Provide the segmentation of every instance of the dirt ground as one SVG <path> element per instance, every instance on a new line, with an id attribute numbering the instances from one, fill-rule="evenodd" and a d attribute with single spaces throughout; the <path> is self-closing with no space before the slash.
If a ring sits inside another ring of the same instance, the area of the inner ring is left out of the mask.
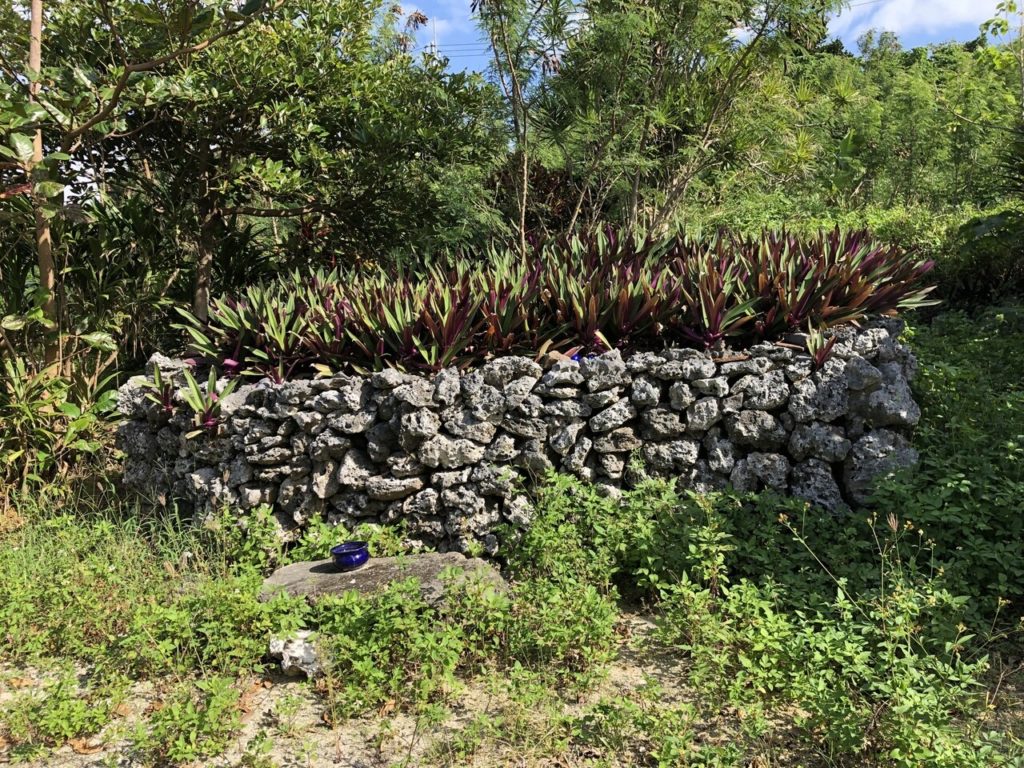
<path id="1" fill-rule="evenodd" d="M 460 765 L 469 760 L 476 766 L 570 766 L 590 763 L 597 754 L 573 755 L 571 749 L 558 749 L 558 734 L 543 731 L 557 729 L 558 711 L 526 711 L 503 690 L 502 681 L 468 683 L 446 703 L 447 715 L 440 723 L 410 714 L 387 711 L 351 720 L 332 728 L 325 721 L 324 701 L 305 680 L 276 675 L 250 680 L 241 697 L 242 728 L 227 751 L 219 757 L 194 764 L 219 768 L 278 766 L 282 768 L 386 768 L 392 766 Z M 677 658 L 639 647 L 653 624 L 640 616 L 629 616 L 620 624 L 621 645 L 617 660 L 610 665 L 603 680 L 583 700 L 561 702 L 562 714 L 570 717 L 604 696 L 630 695 L 653 680 L 662 690 L 663 701 L 681 700 L 686 692 L 677 684 L 684 677 Z M 152 683 L 139 683 L 118 709 L 116 719 L 96 736 L 67 744 L 39 760 L 20 764 L 32 768 L 132 768 L 141 764 L 133 755 L 128 734 L 160 701 Z M 493 716 L 499 724 L 515 719 L 515 729 L 535 730 L 532 748 L 524 749 L 521 742 L 503 747 L 501 734 L 491 734 L 483 748 L 469 756 L 451 745 L 470 724 Z M 0 707 L 18 692 L 46 677 L 37 670 L 8 670 L 0 684 Z M 9 760 L 0 744 L 0 764 Z M 547 748 L 554 744 L 559 754 L 553 756 Z"/>
<path id="2" fill-rule="evenodd" d="M 593 746 L 581 746 L 569 737 L 563 724 L 600 700 L 618 696 L 649 702 L 643 691 L 652 684 L 658 688 L 657 705 L 665 706 L 693 701 L 693 693 L 685 687 L 686 665 L 679 657 L 657 650 L 648 641 L 654 623 L 642 615 L 627 615 L 619 624 L 620 645 L 617 658 L 606 670 L 603 679 L 581 700 L 550 696 L 535 704 L 509 695 L 507 680 L 473 681 L 451 695 L 440 718 L 383 710 L 330 728 L 325 719 L 324 701 L 305 680 L 273 675 L 248 681 L 241 698 L 242 728 L 224 754 L 191 765 L 214 768 L 410 768 L 418 766 L 476 766 L 480 768 L 575 768 L 579 766 L 633 766 L 641 756 Z M 29 768 L 132 768 L 143 765 L 133 752 L 128 734 L 161 701 L 152 683 L 139 683 L 119 708 L 115 720 L 96 736 L 67 744 L 35 762 L 21 763 Z M 1024 736 L 1024 681 L 1019 664 L 998 665 L 993 669 L 994 695 L 991 717 L 985 727 Z M 800 746 L 786 734 L 792 719 L 780 712 L 777 729 L 765 740 L 765 759 L 755 756 L 751 768 L 826 765 L 821 755 Z M 737 732 L 737 713 L 722 713 L 698 727 L 697 742 L 725 743 Z M 0 679 L 0 705 L 45 676 L 34 670 L 21 670 L 18 678 L 8 669 Z M 482 722 L 491 724 L 485 738 L 472 738 Z M 10 759 L 0 744 L 0 764 Z"/>

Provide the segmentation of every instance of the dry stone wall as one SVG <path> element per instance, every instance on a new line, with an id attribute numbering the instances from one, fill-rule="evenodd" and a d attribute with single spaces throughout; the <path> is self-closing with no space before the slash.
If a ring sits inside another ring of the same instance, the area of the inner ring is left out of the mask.
<path id="1" fill-rule="evenodd" d="M 443 550 L 465 550 L 476 542 L 493 554 L 498 525 L 528 526 L 532 511 L 527 492 L 531 480 L 553 468 L 601 485 L 611 494 L 650 475 L 671 477 L 688 487 L 704 491 L 731 486 L 744 491 L 769 488 L 799 496 L 834 514 L 865 501 L 877 477 L 918 461 L 906 435 L 921 415 L 908 386 L 917 366 L 911 351 L 897 340 L 902 323 L 882 318 L 859 330 L 843 328 L 828 360 L 817 370 L 810 356 L 791 346 L 770 344 L 716 355 L 685 349 L 635 353 L 625 358 L 617 351 L 579 360 L 561 359 L 544 366 L 524 357 L 496 358 L 469 372 L 449 368 L 430 377 L 393 371 L 273 384 L 266 380 L 244 386 L 222 399 L 218 430 L 191 437 L 192 415 L 180 400 L 171 416 L 148 400 L 140 377 L 123 386 L 118 403 L 125 417 L 119 441 L 126 454 L 125 482 L 148 494 L 179 500 L 202 513 L 226 504 L 243 512 L 267 503 L 286 528 L 300 527 L 315 515 L 351 527 L 363 521 L 406 524 L 410 538 Z M 180 385 L 183 363 L 156 356 L 149 364 Z"/>

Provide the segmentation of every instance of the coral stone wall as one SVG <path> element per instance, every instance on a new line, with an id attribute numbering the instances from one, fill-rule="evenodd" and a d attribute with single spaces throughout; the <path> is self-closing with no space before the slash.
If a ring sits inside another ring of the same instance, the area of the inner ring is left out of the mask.
<path id="1" fill-rule="evenodd" d="M 464 549 L 475 541 L 494 553 L 498 524 L 528 525 L 532 511 L 526 492 L 530 479 L 553 468 L 614 489 L 634 484 L 646 474 L 673 477 L 698 491 L 732 486 L 740 490 L 772 488 L 801 497 L 834 513 L 864 501 L 876 477 L 918 460 L 904 434 L 921 416 L 908 385 L 917 365 L 909 349 L 897 341 L 901 322 L 882 318 L 861 330 L 843 329 L 829 359 L 817 371 L 809 355 L 788 346 L 766 344 L 717 356 L 687 349 L 637 353 L 624 359 L 618 351 L 577 361 L 562 358 L 545 367 L 523 356 L 492 359 L 476 370 L 446 369 L 430 377 L 393 371 L 273 384 L 266 380 L 239 388 L 221 402 L 221 423 L 216 433 L 190 437 L 193 416 L 181 403 L 170 418 L 146 398 L 141 378 L 124 385 L 118 401 L 125 418 L 119 441 L 126 454 L 126 482 L 144 492 L 185 502 L 201 513 L 225 504 L 242 511 L 270 503 L 285 527 L 300 526 L 316 514 L 350 527 L 362 521 L 406 524 L 410 538 L 442 549 Z M 180 378 L 182 363 L 156 357 L 166 380 Z"/>

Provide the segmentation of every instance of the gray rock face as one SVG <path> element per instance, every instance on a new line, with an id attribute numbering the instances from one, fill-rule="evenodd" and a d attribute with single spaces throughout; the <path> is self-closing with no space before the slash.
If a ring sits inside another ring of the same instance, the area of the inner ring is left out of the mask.
<path id="1" fill-rule="evenodd" d="M 637 449 L 642 445 L 642 441 L 637 437 L 633 429 L 628 427 L 623 427 L 600 435 L 594 442 L 594 448 L 597 452 L 604 453 L 629 452 Z"/>
<path id="2" fill-rule="evenodd" d="M 834 421 L 847 413 L 848 405 L 848 387 L 845 375 L 845 367 L 844 361 L 833 359 L 827 362 L 824 367 L 809 378 L 794 383 L 788 409 L 790 414 L 799 422 L 819 421 L 828 422 Z"/>
<path id="3" fill-rule="evenodd" d="M 775 370 L 763 375 L 750 375 L 744 376 L 731 386 L 730 392 L 734 394 L 740 393 L 744 394 L 744 403 L 746 407 L 758 410 L 775 410 L 787 404 L 790 392 L 783 371 Z"/>
<path id="4" fill-rule="evenodd" d="M 722 474 L 730 474 L 735 466 L 737 450 L 732 442 L 715 435 L 708 435 L 704 441 L 704 447 L 709 467 L 714 472 Z"/>
<path id="5" fill-rule="evenodd" d="M 765 411 L 747 410 L 729 416 L 726 421 L 726 427 L 730 438 L 736 445 L 749 446 L 760 449 L 767 449 L 781 445 L 786 441 L 787 435 L 780 421 L 773 415 Z"/>
<path id="6" fill-rule="evenodd" d="M 663 443 L 645 443 L 641 449 L 641 453 L 645 461 L 655 469 L 664 471 L 679 470 L 691 467 L 696 463 L 699 453 L 700 446 L 697 441 L 685 438 Z"/>
<path id="7" fill-rule="evenodd" d="M 823 508 L 833 513 L 839 513 L 846 508 L 840 489 L 834 477 L 829 464 L 816 459 L 810 459 L 793 467 L 790 490 L 794 496 L 805 499 L 813 505 Z"/>
<path id="8" fill-rule="evenodd" d="M 672 408 L 679 410 L 684 409 L 697 400 L 696 396 L 687 383 L 681 382 L 677 382 L 672 384 L 669 390 L 670 404 Z"/>
<path id="9" fill-rule="evenodd" d="M 854 391 L 874 391 L 882 382 L 883 378 L 881 372 L 863 357 L 853 357 L 847 360 L 845 371 L 849 390 Z"/>
<path id="10" fill-rule="evenodd" d="M 641 415 L 642 435 L 645 439 L 660 440 L 677 437 L 684 432 L 684 426 L 678 413 L 666 408 L 652 408 L 647 410 Z"/>
<path id="11" fill-rule="evenodd" d="M 865 390 L 851 393 L 850 409 L 852 413 L 861 418 L 868 426 L 875 427 L 891 426 L 910 427 L 915 426 L 920 419 L 921 412 L 913 397 L 911 390 L 900 365 L 896 363 L 886 363 L 881 366 L 882 382 L 872 391 Z"/>
<path id="12" fill-rule="evenodd" d="M 768 343 L 722 357 L 683 348 L 623 355 L 617 350 L 578 362 L 552 354 L 540 364 L 524 357 L 497 357 L 468 372 L 450 368 L 428 376 L 389 371 L 273 384 L 266 380 L 242 386 L 222 403 L 222 422 L 215 434 L 187 437 L 193 417 L 177 392 L 170 414 L 147 398 L 140 379 L 129 380 L 117 397 L 127 420 L 119 427 L 118 444 L 126 454 L 124 482 L 153 496 L 162 495 L 201 516 L 226 505 L 244 515 L 260 505 L 271 505 L 282 528 L 293 529 L 318 516 L 339 525 L 403 523 L 411 542 L 451 550 L 478 546 L 493 554 L 498 544 L 494 529 L 503 521 L 525 527 L 533 515 L 526 495 L 536 478 L 555 468 L 596 484 L 609 496 L 654 474 L 702 492 L 733 484 L 744 490 L 771 488 L 789 492 L 834 512 L 866 501 L 878 478 L 917 459 L 904 434 L 921 418 L 909 382 L 917 367 L 912 353 L 898 340 L 899 324 L 879 319 L 863 329 L 839 329 L 832 356 L 819 371 L 807 354 Z M 154 357 L 167 379 L 183 384 L 184 363 Z"/>
<path id="13" fill-rule="evenodd" d="M 385 501 L 391 501 L 404 498 L 422 489 L 424 485 L 423 479 L 419 477 L 398 478 L 384 477 L 374 477 L 367 480 L 365 488 L 370 499 Z"/>
<path id="14" fill-rule="evenodd" d="M 704 395 L 708 395 L 716 397 L 723 397 L 729 394 L 729 387 L 728 380 L 725 376 L 693 380 L 691 384 L 692 388 L 697 392 Z"/>
<path id="15" fill-rule="evenodd" d="M 470 580 L 482 582 L 500 591 L 507 589 L 506 583 L 495 568 L 479 558 L 469 558 L 456 552 L 415 554 L 398 557 L 371 558 L 366 565 L 354 571 L 338 571 L 330 560 L 299 562 L 280 568 L 264 580 L 261 598 L 268 599 L 277 592 L 283 592 L 293 597 L 304 597 L 313 603 L 325 595 L 339 595 L 349 591 L 355 591 L 367 597 L 380 593 L 393 583 L 414 578 L 418 581 L 421 595 L 427 604 L 435 607 L 443 603 L 449 589 Z M 460 571 L 450 581 L 443 574 L 454 569 Z"/>
<path id="16" fill-rule="evenodd" d="M 497 432 L 498 425 L 488 421 L 481 421 L 470 410 L 462 409 L 453 417 L 444 422 L 444 427 L 446 431 L 455 436 L 467 438 L 478 443 L 489 444 Z"/>
<path id="17" fill-rule="evenodd" d="M 449 468 L 459 467 L 478 462 L 483 458 L 486 448 L 465 438 L 450 438 L 440 434 L 434 436 L 422 444 L 417 453 L 417 458 L 424 466 L 432 468 L 440 467 Z"/>
<path id="18" fill-rule="evenodd" d="M 701 433 L 705 432 L 719 422 L 722 417 L 719 401 L 715 398 L 704 398 L 691 404 L 686 410 L 688 430 L 692 433 Z"/>
<path id="19" fill-rule="evenodd" d="M 461 392 L 461 378 L 457 369 L 451 368 L 441 371 L 435 378 L 434 385 L 433 400 L 437 403 L 443 406 L 449 406 L 455 403 L 459 397 Z"/>
<path id="20" fill-rule="evenodd" d="M 761 487 L 765 487 L 775 490 L 783 490 L 786 486 L 790 467 L 788 459 L 782 454 L 753 452 L 736 464 L 731 475 L 732 484 L 739 490 L 756 490 Z"/>
<path id="21" fill-rule="evenodd" d="M 591 431 L 597 433 L 606 432 L 621 426 L 638 414 L 635 407 L 629 400 L 624 398 L 592 417 L 589 423 Z"/>
<path id="22" fill-rule="evenodd" d="M 850 450 L 852 444 L 844 435 L 842 428 L 818 422 L 797 425 L 791 434 L 789 441 L 789 453 L 796 461 L 802 461 L 810 457 L 832 463 L 844 461 Z"/>
<path id="23" fill-rule="evenodd" d="M 630 377 L 619 351 L 614 350 L 596 357 L 581 360 L 580 368 L 589 392 L 597 392 L 607 390 L 617 386 L 630 384 Z"/>
<path id="24" fill-rule="evenodd" d="M 915 465 L 919 458 L 917 451 L 912 448 L 905 437 L 888 429 L 877 429 L 859 439 L 854 445 L 844 464 L 844 485 L 849 496 L 854 503 L 863 504 L 868 501 L 877 481 L 905 468 Z"/>
<path id="25" fill-rule="evenodd" d="M 639 407 L 656 405 L 659 401 L 661 387 L 658 381 L 645 375 L 640 375 L 633 381 L 630 399 L 633 404 Z"/>

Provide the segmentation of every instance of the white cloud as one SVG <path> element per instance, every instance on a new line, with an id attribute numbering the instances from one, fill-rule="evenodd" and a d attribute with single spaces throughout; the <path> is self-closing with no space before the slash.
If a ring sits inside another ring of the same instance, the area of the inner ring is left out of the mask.
<path id="1" fill-rule="evenodd" d="M 995 0 L 882 0 L 878 2 L 868 2 L 864 0 L 854 0 L 853 6 L 843 10 L 830 26 L 832 33 L 843 38 L 856 38 L 870 29 L 880 29 L 894 32 L 899 35 L 922 34 L 948 34 L 972 27 L 976 28 L 983 22 L 994 15 Z"/>

